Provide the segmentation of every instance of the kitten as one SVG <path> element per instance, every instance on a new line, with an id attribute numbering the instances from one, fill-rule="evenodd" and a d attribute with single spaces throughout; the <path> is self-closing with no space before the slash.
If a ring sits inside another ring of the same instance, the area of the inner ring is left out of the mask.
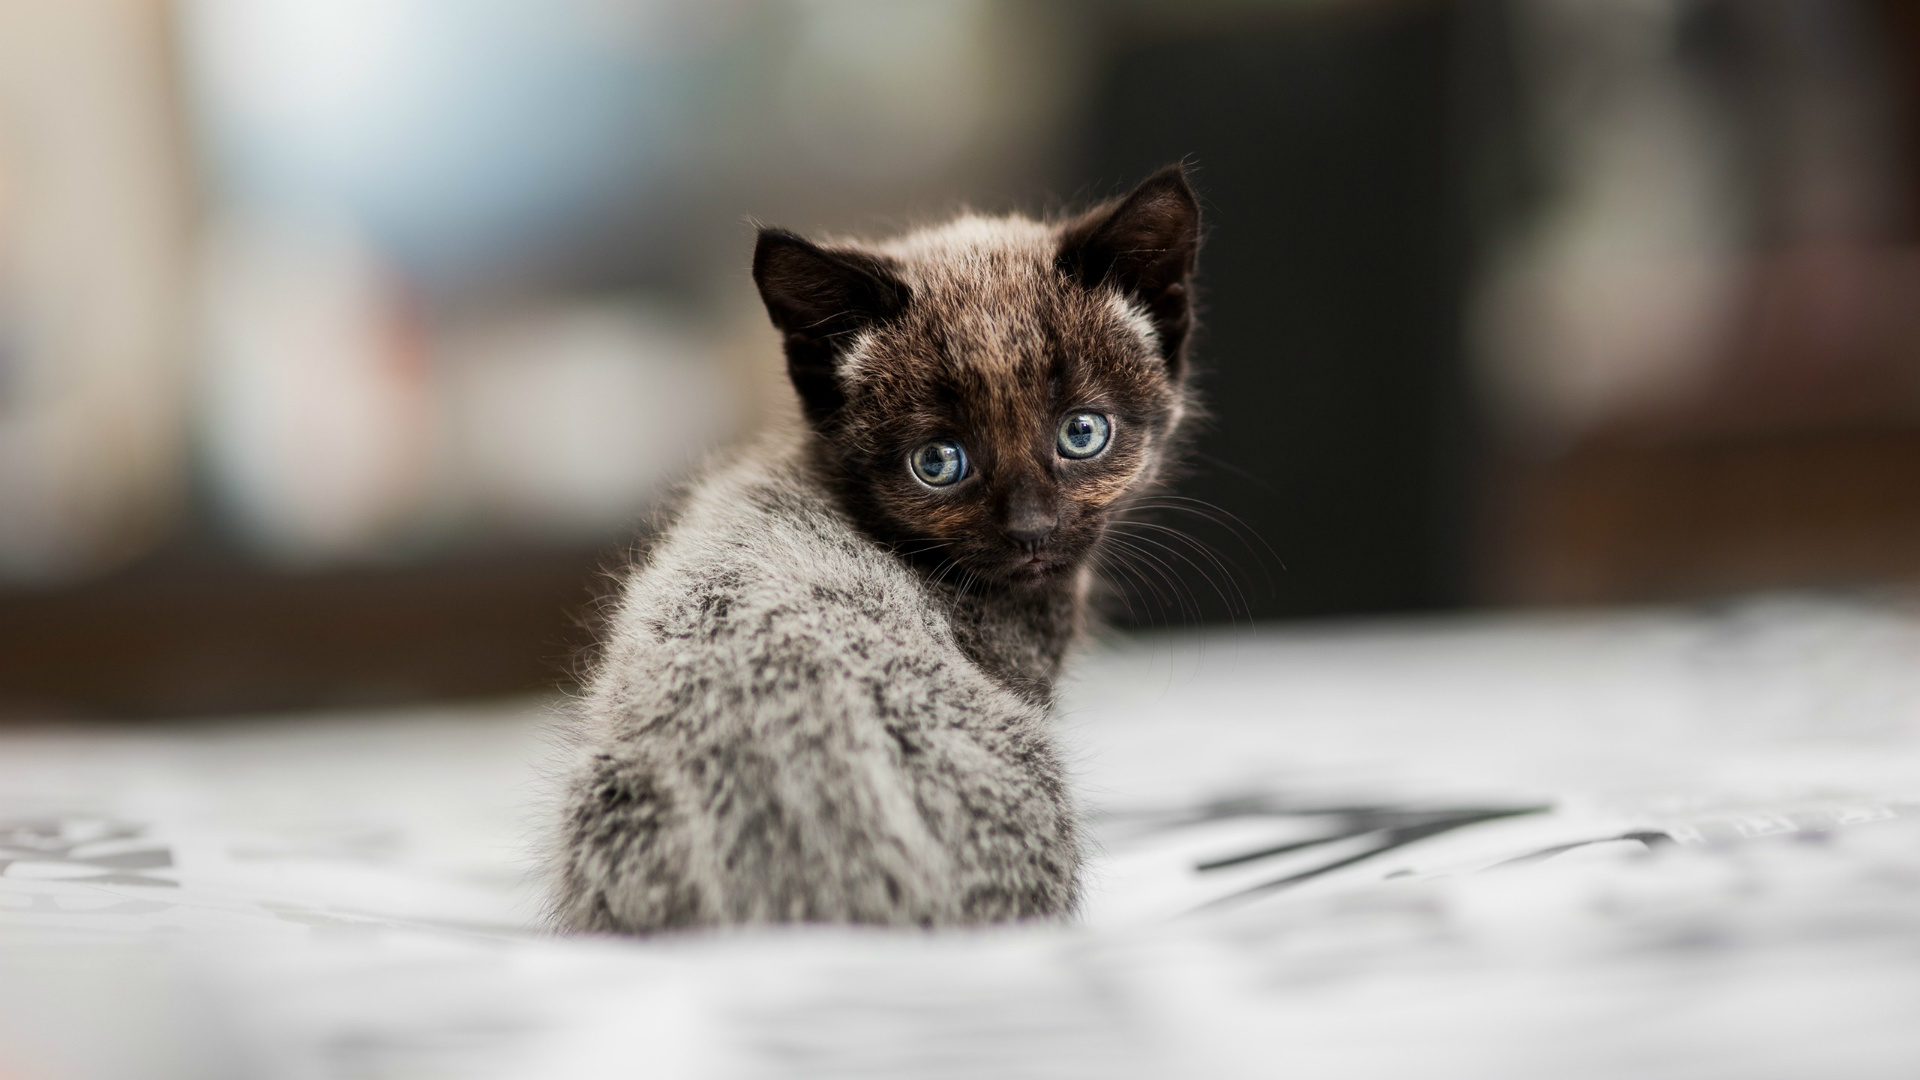
<path id="1" fill-rule="evenodd" d="M 1076 906 L 1082 841 L 1049 724 L 1055 676 L 1085 622 L 1091 560 L 1110 518 L 1155 480 L 1185 407 L 1190 282 L 1199 240 L 1198 205 L 1181 168 L 1173 165 L 1119 199 L 1064 223 L 970 216 L 877 245 L 818 245 L 779 229 L 760 231 L 752 274 L 777 330 L 805 421 L 799 433 L 762 442 L 697 482 L 660 540 L 629 576 L 585 697 L 552 860 L 552 918 L 561 929 L 639 933 L 716 924 L 811 921 L 933 926 L 1068 915 Z"/>

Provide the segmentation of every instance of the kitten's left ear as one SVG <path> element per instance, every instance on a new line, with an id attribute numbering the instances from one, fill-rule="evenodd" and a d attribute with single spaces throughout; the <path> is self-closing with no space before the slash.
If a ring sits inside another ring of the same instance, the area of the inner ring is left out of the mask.
<path id="1" fill-rule="evenodd" d="M 1173 164 L 1156 171 L 1125 197 L 1102 205 L 1065 225 L 1056 262 L 1062 271 L 1088 288 L 1114 286 L 1144 307 L 1155 326 L 1172 377 L 1179 378 L 1184 372 L 1186 346 L 1192 323 L 1190 289 L 1200 238 L 1200 209 L 1182 164 Z"/>
<path id="2" fill-rule="evenodd" d="M 845 401 L 837 369 L 845 350 L 861 330 L 902 313 L 911 301 L 911 289 L 897 278 L 884 259 L 855 250 L 822 247 L 786 230 L 763 228 L 759 233 L 751 272 L 773 324 L 782 332 L 790 379 L 810 420 L 824 423 Z"/>

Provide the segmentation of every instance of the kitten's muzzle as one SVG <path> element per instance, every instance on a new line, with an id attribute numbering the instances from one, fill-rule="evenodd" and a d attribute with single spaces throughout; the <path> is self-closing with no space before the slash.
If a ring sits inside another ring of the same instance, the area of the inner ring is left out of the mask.
<path id="1" fill-rule="evenodd" d="M 1054 524 L 1049 522 L 1044 525 L 1036 525 L 1024 527 L 1010 527 L 1005 531 L 1008 538 L 1031 555 L 1037 555 L 1043 548 L 1047 539 L 1054 531 Z"/>
<path id="2" fill-rule="evenodd" d="M 1057 516 L 1051 508 L 1036 500 L 1023 500 L 1010 507 L 1003 531 L 1008 539 L 1031 555 L 1037 555 L 1055 530 L 1058 522 Z"/>

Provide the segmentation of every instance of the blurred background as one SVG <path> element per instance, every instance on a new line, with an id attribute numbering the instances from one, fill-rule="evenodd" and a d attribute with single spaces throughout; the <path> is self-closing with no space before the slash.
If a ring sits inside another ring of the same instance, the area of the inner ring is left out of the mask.
<path id="1" fill-rule="evenodd" d="M 789 408 L 775 342 L 746 275 L 754 219 L 804 230 L 881 233 L 962 207 L 1043 212 L 1114 194 L 1165 161 L 1187 159 L 1209 214 L 1198 356 L 1213 415 L 1182 491 L 1213 506 L 1182 521 L 1220 560 L 1167 558 L 1167 578 L 1131 582 L 1123 618 L 1144 625 L 1350 616 L 1474 607 L 1691 600 L 1776 588 L 1867 588 L 1920 580 L 1920 8 L 1903 0 L 372 0 L 0 0 L 0 718 L 171 715 L 479 695 L 564 683 L 607 579 L 665 487 L 691 464 Z"/>

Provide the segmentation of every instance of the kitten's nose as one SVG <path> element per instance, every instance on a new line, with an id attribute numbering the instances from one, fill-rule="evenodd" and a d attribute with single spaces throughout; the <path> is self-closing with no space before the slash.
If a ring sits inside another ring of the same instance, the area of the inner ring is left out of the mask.
<path id="1" fill-rule="evenodd" d="M 1039 498 L 1016 498 L 1009 508 L 1004 531 L 1008 538 L 1031 552 L 1037 552 L 1057 526 L 1057 519 L 1051 507 Z"/>
<path id="2" fill-rule="evenodd" d="M 1043 523 L 1036 523 L 1029 525 L 1011 526 L 1005 531 L 1008 537 L 1031 552 L 1037 552 L 1054 529 L 1054 521 L 1048 520 Z"/>

